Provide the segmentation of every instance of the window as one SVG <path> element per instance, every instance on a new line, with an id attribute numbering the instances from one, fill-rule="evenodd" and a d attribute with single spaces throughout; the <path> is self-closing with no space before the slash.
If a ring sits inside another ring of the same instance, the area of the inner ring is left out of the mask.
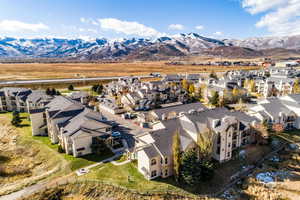
<path id="1" fill-rule="evenodd" d="M 220 144 L 221 140 L 220 132 L 219 134 L 218 132 L 218 137 L 217 144 Z"/>
<path id="2" fill-rule="evenodd" d="M 237 139 L 237 133 L 235 131 L 233 134 L 233 138 L 234 140 Z"/>
<path id="3" fill-rule="evenodd" d="M 230 157 L 231 153 L 229 151 L 227 154 L 227 157 Z"/>
<path id="4" fill-rule="evenodd" d="M 164 176 L 168 176 L 168 169 L 165 169 L 164 174 Z"/>
<path id="5" fill-rule="evenodd" d="M 166 156 L 165 160 L 165 164 L 168 164 L 168 158 Z"/>
<path id="6" fill-rule="evenodd" d="M 152 159 L 151 161 L 151 165 L 156 165 L 156 159 Z"/>
<path id="7" fill-rule="evenodd" d="M 228 143 L 228 148 L 232 147 L 231 146 L 231 143 Z"/>
<path id="8" fill-rule="evenodd" d="M 233 143 L 233 148 L 236 148 L 236 143 Z"/>
<path id="9" fill-rule="evenodd" d="M 151 177 L 156 177 L 157 175 L 157 171 L 155 170 L 151 172 Z"/>
<path id="10" fill-rule="evenodd" d="M 217 147 L 217 153 L 219 156 L 220 152 L 220 147 Z"/>

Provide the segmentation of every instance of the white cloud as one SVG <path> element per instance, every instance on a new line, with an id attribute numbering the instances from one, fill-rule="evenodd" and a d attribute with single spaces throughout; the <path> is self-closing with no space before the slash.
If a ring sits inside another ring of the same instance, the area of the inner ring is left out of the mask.
<path id="1" fill-rule="evenodd" d="M 97 25 L 95 26 L 99 25 L 96 21 L 90 18 L 86 19 L 88 18 L 81 17 L 80 20 L 80 22 L 87 24 L 88 24 Z"/>
<path id="2" fill-rule="evenodd" d="M 223 32 L 218 31 L 214 33 L 214 35 L 219 36 L 223 35 Z"/>
<path id="3" fill-rule="evenodd" d="M 181 24 L 170 24 L 168 27 L 168 29 L 173 30 L 183 30 L 184 28 L 185 27 Z"/>
<path id="4" fill-rule="evenodd" d="M 124 21 L 114 18 L 105 18 L 101 19 L 98 19 L 101 29 L 112 30 L 118 33 L 122 33 L 128 35 L 135 35 L 145 37 L 159 37 L 165 34 L 159 32 L 153 28 L 149 27 L 146 26 L 137 22 L 131 21 Z"/>
<path id="5" fill-rule="evenodd" d="M 85 23 L 86 23 L 86 18 L 82 17 L 80 18 L 80 22 Z"/>
<path id="6" fill-rule="evenodd" d="M 15 20 L 0 20 L 0 31 L 14 32 L 23 31 L 28 31 L 37 32 L 41 30 L 46 30 L 50 28 L 46 25 L 42 23 L 32 24 L 19 21 Z"/>
<path id="7" fill-rule="evenodd" d="M 196 26 L 195 25 L 195 29 L 199 30 L 203 30 L 204 28 L 204 26 L 200 25 Z"/>
<path id="8" fill-rule="evenodd" d="M 97 33 L 97 30 L 96 29 L 86 28 L 88 29 L 82 28 L 77 29 L 81 32 L 88 32 L 93 33 Z"/>
<path id="9" fill-rule="evenodd" d="M 287 0 L 243 0 L 242 3 L 242 7 L 246 9 L 246 10 L 252 14 L 255 14 L 266 11 L 273 8 L 277 6 L 279 6 L 284 3 L 286 3 Z"/>
<path id="10" fill-rule="evenodd" d="M 295 35 L 300 34 L 300 0 L 255 0 L 243 0 L 242 5 L 249 13 L 253 14 L 264 13 L 260 20 L 256 23 L 256 27 L 261 28 L 266 28 L 273 35 Z"/>

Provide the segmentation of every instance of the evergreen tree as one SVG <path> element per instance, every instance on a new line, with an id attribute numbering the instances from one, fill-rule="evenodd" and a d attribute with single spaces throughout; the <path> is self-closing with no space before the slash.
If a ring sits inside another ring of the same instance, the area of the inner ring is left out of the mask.
<path id="1" fill-rule="evenodd" d="M 57 93 L 55 88 L 52 88 L 51 91 L 51 95 L 56 95 L 56 93 Z"/>
<path id="2" fill-rule="evenodd" d="M 207 181 L 212 179 L 214 175 L 214 169 L 213 164 L 209 161 L 202 161 L 201 166 L 201 180 L 203 181 Z"/>
<path id="3" fill-rule="evenodd" d="M 18 126 L 19 126 L 22 121 L 20 117 L 20 115 L 18 111 L 14 111 L 12 114 L 12 118 L 11 123 L 12 125 L 17 127 Z"/>
<path id="4" fill-rule="evenodd" d="M 209 76 L 211 78 L 218 79 L 218 78 L 215 72 L 213 71 L 212 71 Z"/>
<path id="5" fill-rule="evenodd" d="M 46 92 L 47 95 L 52 95 L 52 93 L 49 87 L 48 89 L 47 87 Z"/>
<path id="6" fill-rule="evenodd" d="M 68 86 L 68 90 L 71 91 L 75 90 L 74 89 L 74 86 L 72 84 Z"/>
<path id="7" fill-rule="evenodd" d="M 185 183 L 192 186 L 197 185 L 201 182 L 201 174 L 202 176 L 201 164 L 197 157 L 197 153 L 194 151 L 190 150 L 190 151 L 185 152 L 182 157 L 182 160 L 181 165 L 182 163 L 181 170 L 181 176 Z"/>
<path id="8" fill-rule="evenodd" d="M 180 147 L 181 145 L 180 138 L 180 134 L 178 130 L 177 130 L 173 137 L 172 149 L 173 151 L 173 161 L 174 173 L 175 179 L 178 183 L 179 181 L 180 170 L 181 160 L 181 151 Z"/>
<path id="9" fill-rule="evenodd" d="M 99 84 L 96 90 L 96 93 L 100 95 L 101 93 L 102 95 L 103 89 L 103 85 L 101 84 L 100 86 Z"/>

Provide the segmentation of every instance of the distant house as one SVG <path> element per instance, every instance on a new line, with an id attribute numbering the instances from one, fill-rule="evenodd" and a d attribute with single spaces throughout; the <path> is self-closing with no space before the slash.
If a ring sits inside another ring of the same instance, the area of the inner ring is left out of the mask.
<path id="1" fill-rule="evenodd" d="M 201 78 L 200 74 L 187 74 L 185 77 L 186 80 L 191 83 L 195 83 L 199 82 L 199 81 Z"/>
<path id="2" fill-rule="evenodd" d="M 183 77 L 177 74 L 168 74 L 164 76 L 162 80 L 163 81 L 169 83 L 173 82 L 176 83 L 180 83 L 183 79 Z"/>
<path id="3" fill-rule="evenodd" d="M 27 112 L 26 100 L 28 95 L 32 93 L 32 92 L 30 89 L 24 88 L 4 87 L 6 88 L 2 88 L 0 91 L 4 96 L 2 104 L 5 107 L 2 107 L 3 110 L 6 109 L 6 111 L 12 111 Z M 5 98 L 5 103 L 4 101 Z"/>
<path id="4" fill-rule="evenodd" d="M 79 102 L 83 104 L 87 104 L 88 103 L 88 99 L 90 96 L 88 92 L 82 91 L 74 91 L 76 92 L 72 92 L 69 96 L 70 98 Z"/>
<path id="5" fill-rule="evenodd" d="M 122 105 L 118 105 L 118 104 L 115 99 L 109 98 L 104 98 L 99 100 L 99 110 L 104 110 L 110 113 L 115 114 L 120 114 L 125 112 L 126 111 L 123 107 Z"/>
<path id="6" fill-rule="evenodd" d="M 37 90 L 33 90 L 31 94 L 28 95 L 26 101 L 27 107 L 27 111 L 29 111 L 35 109 L 44 108 L 45 104 L 49 103 L 53 98 L 53 96 L 48 95 L 44 92 L 46 91 Z"/>
<path id="7" fill-rule="evenodd" d="M 177 117 L 181 114 L 184 113 L 188 113 L 205 110 L 206 108 L 204 105 L 199 102 L 187 104 L 183 104 L 178 102 L 180 104 L 174 104 L 176 103 L 168 104 L 171 106 L 165 106 L 162 108 L 152 110 L 148 112 L 149 117 L 147 118 L 151 119 L 152 122 L 157 121 L 171 119 Z"/>
<path id="8" fill-rule="evenodd" d="M 287 96 L 282 96 L 278 98 L 268 98 L 264 100 L 258 102 L 258 104 L 254 106 L 249 107 L 248 110 L 248 114 L 254 116 L 262 121 L 265 120 L 267 121 L 270 127 L 271 127 L 275 124 L 282 124 L 283 128 L 288 130 L 293 129 L 300 129 L 300 95 L 285 95 Z"/>
<path id="9" fill-rule="evenodd" d="M 256 82 L 256 91 L 260 94 L 261 94 L 265 97 L 274 96 L 278 96 L 290 94 L 292 93 L 293 87 L 295 80 L 296 79 L 288 78 L 284 78 L 270 77 L 270 78 L 258 80 Z"/>
<path id="10" fill-rule="evenodd" d="M 29 112 L 29 110 L 34 109 L 40 108 L 52 98 L 52 96 L 46 95 L 45 91 L 37 90 L 33 90 L 25 88 L 5 87 L 0 90 L 0 111 L 14 111 L 25 112 Z"/>

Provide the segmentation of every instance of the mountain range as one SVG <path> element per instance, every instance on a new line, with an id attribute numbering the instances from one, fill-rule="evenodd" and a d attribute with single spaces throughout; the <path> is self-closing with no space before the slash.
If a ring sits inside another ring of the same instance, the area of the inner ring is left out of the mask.
<path id="1" fill-rule="evenodd" d="M 87 41 L 80 39 L 39 38 L 35 39 L 29 39 L 5 37 L 0 39 L 0 59 L 6 59 L 17 58 L 21 59 L 28 58 L 55 58 L 83 60 L 104 60 L 127 59 L 138 59 L 142 60 L 157 59 L 162 59 L 170 57 L 174 57 L 192 55 L 206 55 L 243 58 L 250 57 L 269 56 L 275 54 L 300 54 L 300 35 L 296 36 L 278 37 L 272 37 L 250 38 L 241 40 L 235 39 L 215 39 L 201 36 L 195 33 L 180 34 L 170 37 L 161 37 L 153 40 L 142 38 L 123 39 L 115 40 L 109 40 L 102 38 Z"/>

